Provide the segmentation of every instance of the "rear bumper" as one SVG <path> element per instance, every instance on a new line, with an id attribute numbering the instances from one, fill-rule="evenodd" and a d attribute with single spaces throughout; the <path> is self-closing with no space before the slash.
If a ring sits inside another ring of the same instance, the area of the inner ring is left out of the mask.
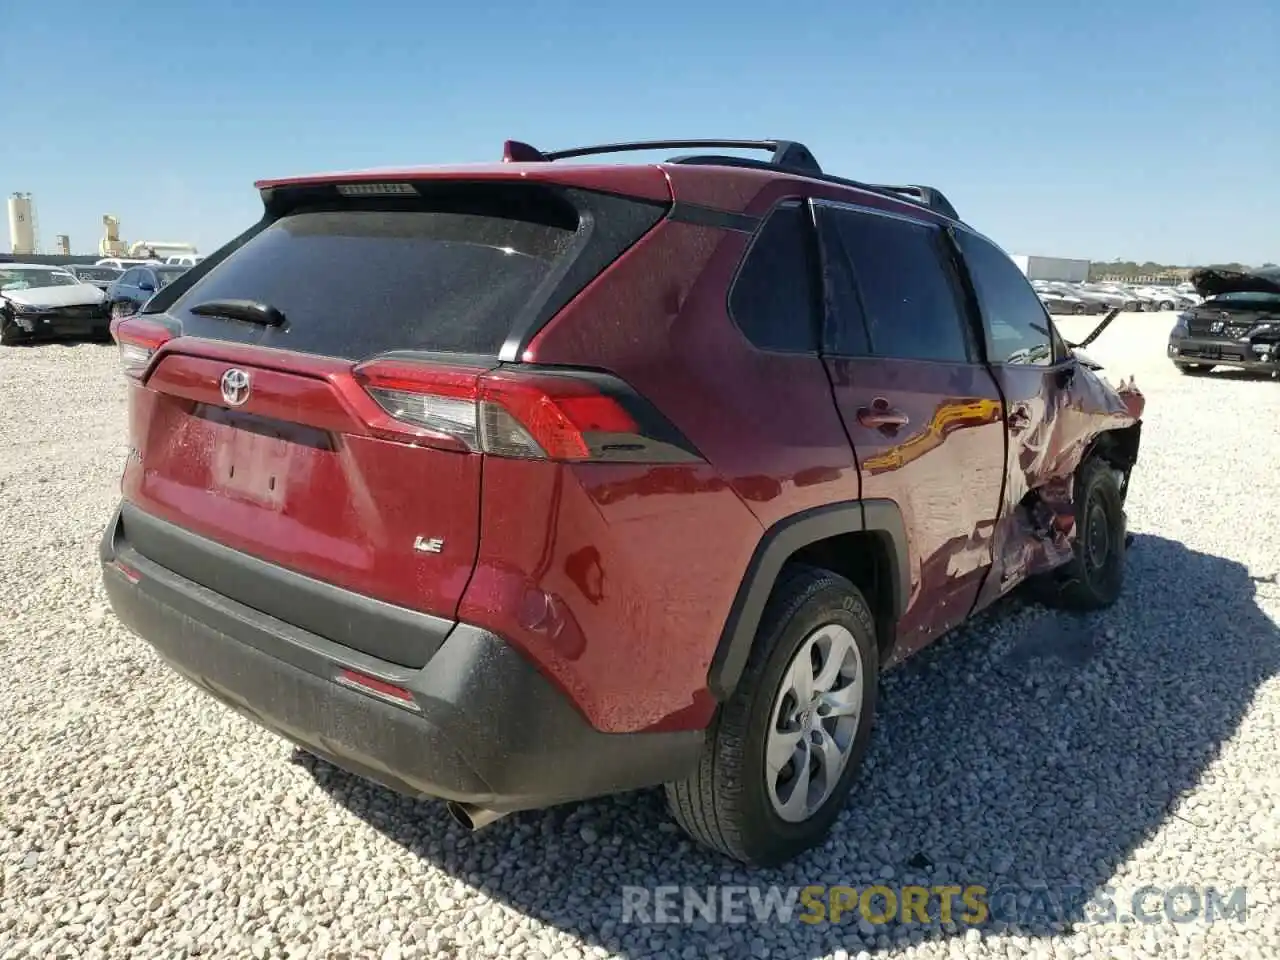
<path id="1" fill-rule="evenodd" d="M 123 536 L 119 510 L 107 528 L 101 547 L 105 585 L 115 614 L 179 673 L 246 717 L 340 767 L 408 795 L 436 797 L 507 811 L 534 808 L 654 785 L 686 775 L 696 763 L 703 741 L 702 732 L 607 734 L 592 728 L 566 697 L 523 656 L 494 634 L 466 624 L 456 624 L 423 669 L 407 668 L 374 658 L 237 603 L 144 557 Z M 337 682 L 336 676 L 344 667 L 409 690 L 413 699 L 409 708 Z"/>
<path id="2" fill-rule="evenodd" d="M 1170 337 L 1167 350 L 1168 357 L 1175 363 L 1206 364 L 1217 366 L 1227 366 L 1240 369 L 1273 372 L 1280 371 L 1280 344 L 1255 344 L 1251 341 L 1189 336 L 1185 337 Z"/>

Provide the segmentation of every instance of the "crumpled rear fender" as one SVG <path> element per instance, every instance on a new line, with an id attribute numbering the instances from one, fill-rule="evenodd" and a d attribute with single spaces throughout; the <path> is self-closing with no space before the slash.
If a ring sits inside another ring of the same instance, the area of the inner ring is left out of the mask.
<path id="1" fill-rule="evenodd" d="M 1082 462 L 1090 456 L 1103 456 L 1121 476 L 1122 495 L 1127 493 L 1129 474 L 1137 458 L 1145 399 L 1131 379 L 1115 388 L 1087 364 L 1074 363 L 1051 370 L 1007 367 L 997 372 L 1011 412 L 1005 486 L 1001 513 L 994 532 L 994 576 L 989 577 L 979 602 L 981 606 L 1030 576 L 1053 569 L 1071 560 L 1075 533 L 1075 475 Z"/>

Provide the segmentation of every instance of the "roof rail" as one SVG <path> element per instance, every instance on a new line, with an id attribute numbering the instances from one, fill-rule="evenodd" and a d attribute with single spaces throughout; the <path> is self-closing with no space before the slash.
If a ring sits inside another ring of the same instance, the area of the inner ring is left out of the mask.
<path id="1" fill-rule="evenodd" d="M 871 184 L 826 174 L 810 150 L 800 142 L 782 140 L 690 139 L 622 142 L 544 152 L 522 141 L 508 140 L 504 143 L 503 162 L 550 162 L 561 159 L 614 153 L 671 149 L 737 149 L 767 151 L 772 155 L 767 160 L 721 155 L 689 155 L 671 158 L 671 163 L 731 166 L 761 169 L 776 169 L 874 192 L 923 206 L 952 220 L 960 221 L 959 213 L 942 192 L 936 188 L 922 185 L 893 185 Z"/>
<path id="2" fill-rule="evenodd" d="M 557 151 L 543 152 L 526 143 L 509 140 L 504 143 L 504 162 L 540 162 L 594 155 L 664 149 L 740 149 L 766 151 L 771 154 L 769 165 L 812 175 L 822 175 L 822 170 L 811 152 L 801 143 L 782 140 L 686 139 L 624 142 L 580 147 Z"/>
<path id="3" fill-rule="evenodd" d="M 896 185 L 868 184 L 867 186 L 878 191 L 894 194 L 925 206 L 954 220 L 960 219 L 954 207 L 941 191 L 933 187 L 918 185 Z"/>

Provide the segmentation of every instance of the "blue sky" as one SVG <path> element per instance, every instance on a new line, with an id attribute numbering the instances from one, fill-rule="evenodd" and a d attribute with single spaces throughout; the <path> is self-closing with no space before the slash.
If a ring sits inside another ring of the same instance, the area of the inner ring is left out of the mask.
<path id="1" fill-rule="evenodd" d="M 70 233 L 75 252 L 95 251 L 103 212 L 118 215 L 126 240 L 191 240 L 207 253 L 257 218 L 256 178 L 338 168 L 497 160 L 505 137 L 524 139 L 549 149 L 575 144 L 656 137 L 779 137 L 805 141 L 830 172 L 867 180 L 931 183 L 944 189 L 967 220 L 1013 252 L 1181 262 L 1280 260 L 1280 69 L 1280 4 L 1270 1 L 1129 0 L 1079 5 L 1003 0 L 893 2 L 575 3 L 554 0 L 465 4 L 350 2 L 270 3 L 169 1 L 141 8 L 75 1 L 7 5 L 0 68 L 0 193 L 33 192 L 43 248 L 51 250 L 55 233 Z"/>

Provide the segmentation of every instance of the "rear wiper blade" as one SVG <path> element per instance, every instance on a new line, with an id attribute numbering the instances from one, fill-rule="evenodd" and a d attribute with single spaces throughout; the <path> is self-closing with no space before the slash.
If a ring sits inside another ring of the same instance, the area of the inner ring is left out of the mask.
<path id="1" fill-rule="evenodd" d="M 196 315 L 234 319 L 266 326 L 284 326 L 286 318 L 283 313 L 271 305 L 249 300 L 228 299 L 203 302 L 190 308 L 189 312 Z"/>

